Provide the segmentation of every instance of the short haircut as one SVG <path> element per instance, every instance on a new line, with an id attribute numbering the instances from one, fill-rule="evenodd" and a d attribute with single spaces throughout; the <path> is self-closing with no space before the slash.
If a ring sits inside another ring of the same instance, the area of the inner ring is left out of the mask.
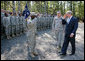
<path id="1" fill-rule="evenodd" d="M 72 14 L 72 11 L 67 11 L 66 14 Z"/>
<path id="2" fill-rule="evenodd" d="M 6 13 L 3 14 L 7 17 L 8 17 L 8 14 Z"/>

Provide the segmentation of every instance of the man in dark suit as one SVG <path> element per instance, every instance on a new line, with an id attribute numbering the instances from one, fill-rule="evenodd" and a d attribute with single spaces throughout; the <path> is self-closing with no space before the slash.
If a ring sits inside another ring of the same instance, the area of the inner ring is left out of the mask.
<path id="1" fill-rule="evenodd" d="M 60 55 L 66 55 L 67 48 L 70 41 L 72 48 L 72 53 L 70 55 L 76 54 L 75 53 L 75 41 L 76 31 L 78 27 L 78 20 L 74 17 L 72 16 L 72 12 L 71 11 L 67 11 L 63 18 L 62 23 L 65 24 L 66 24 L 65 35 L 64 43 L 63 44 Z M 67 22 L 65 18 L 67 17 Z"/>

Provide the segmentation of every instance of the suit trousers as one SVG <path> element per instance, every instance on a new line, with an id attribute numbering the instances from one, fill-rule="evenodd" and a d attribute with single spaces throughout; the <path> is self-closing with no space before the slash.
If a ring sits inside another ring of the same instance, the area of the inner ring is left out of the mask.
<path id="1" fill-rule="evenodd" d="M 65 35 L 65 37 L 63 45 L 61 51 L 63 54 L 66 54 L 67 48 L 69 44 L 70 41 L 72 48 L 72 52 L 74 55 L 75 51 L 75 37 L 76 36 L 72 37 Z"/>

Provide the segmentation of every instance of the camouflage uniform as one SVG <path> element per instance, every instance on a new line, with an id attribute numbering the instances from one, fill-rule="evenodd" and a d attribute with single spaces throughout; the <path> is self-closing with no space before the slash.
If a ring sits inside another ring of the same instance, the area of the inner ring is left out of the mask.
<path id="1" fill-rule="evenodd" d="M 22 16 L 23 26 L 23 32 L 26 32 L 26 19 L 25 21 L 24 16 Z"/>
<path id="2" fill-rule="evenodd" d="M 4 21 L 3 24 L 5 28 L 5 33 L 7 37 L 8 40 L 10 37 L 11 31 L 10 33 L 11 29 L 10 25 L 11 25 L 10 21 L 10 17 L 4 17 L 3 20 Z"/>
<path id="3" fill-rule="evenodd" d="M 12 28 L 11 26 L 12 33 L 12 37 L 16 36 L 15 35 L 16 27 L 16 16 L 11 16 L 11 24 Z"/>
<path id="4" fill-rule="evenodd" d="M 40 17 L 37 17 L 37 28 L 39 31 L 41 27 L 40 26 L 41 22 L 40 21 Z"/>
<path id="5" fill-rule="evenodd" d="M 41 30 L 45 29 L 44 28 L 44 17 L 41 17 L 40 21 L 41 23 Z"/>
<path id="6" fill-rule="evenodd" d="M 63 24 L 62 26 L 62 17 L 58 18 L 59 17 L 54 17 L 54 20 L 52 26 L 55 31 L 56 41 L 57 39 L 57 47 L 61 47 L 64 40 L 64 28 L 65 28 Z"/>
<path id="7" fill-rule="evenodd" d="M 21 16 L 19 16 L 19 22 L 20 34 L 22 34 L 23 28 L 23 17 Z"/>
<path id="8" fill-rule="evenodd" d="M 50 22 L 50 18 L 46 16 L 45 19 L 46 24 L 46 28 L 49 29 Z"/>
<path id="9" fill-rule="evenodd" d="M 8 16 L 9 18 L 10 16 L 10 29 L 11 27 L 10 31 L 10 35 L 12 35 L 12 29 L 11 18 L 12 17 L 9 13 Z"/>
<path id="10" fill-rule="evenodd" d="M 50 18 L 50 28 L 52 28 L 52 25 L 54 17 L 52 15 Z"/>
<path id="11" fill-rule="evenodd" d="M 29 45 L 28 43 L 29 47 L 29 54 L 34 55 L 32 54 L 37 54 L 35 52 L 36 40 L 36 34 L 35 36 L 36 30 L 36 19 L 33 19 L 33 21 L 28 21 L 27 28 L 28 29 L 26 34 L 27 34 L 28 41 Z"/>
<path id="12" fill-rule="evenodd" d="M 14 17 L 17 19 L 15 19 L 16 25 L 16 34 L 18 37 L 19 33 L 19 16 Z"/>
<path id="13" fill-rule="evenodd" d="M 3 21 L 4 13 L 1 12 L 1 38 L 3 38 L 4 34 L 4 30 Z"/>

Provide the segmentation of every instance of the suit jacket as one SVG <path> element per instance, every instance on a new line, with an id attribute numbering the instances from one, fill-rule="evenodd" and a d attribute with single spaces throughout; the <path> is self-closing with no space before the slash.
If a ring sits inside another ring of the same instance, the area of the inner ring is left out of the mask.
<path id="1" fill-rule="evenodd" d="M 74 33 L 74 37 L 76 35 L 76 31 L 78 27 L 78 22 L 77 18 L 76 18 L 72 16 L 71 21 L 70 19 L 69 25 L 64 18 L 62 21 L 62 24 L 66 24 L 65 33 L 65 35 L 70 36 L 71 33 Z"/>

